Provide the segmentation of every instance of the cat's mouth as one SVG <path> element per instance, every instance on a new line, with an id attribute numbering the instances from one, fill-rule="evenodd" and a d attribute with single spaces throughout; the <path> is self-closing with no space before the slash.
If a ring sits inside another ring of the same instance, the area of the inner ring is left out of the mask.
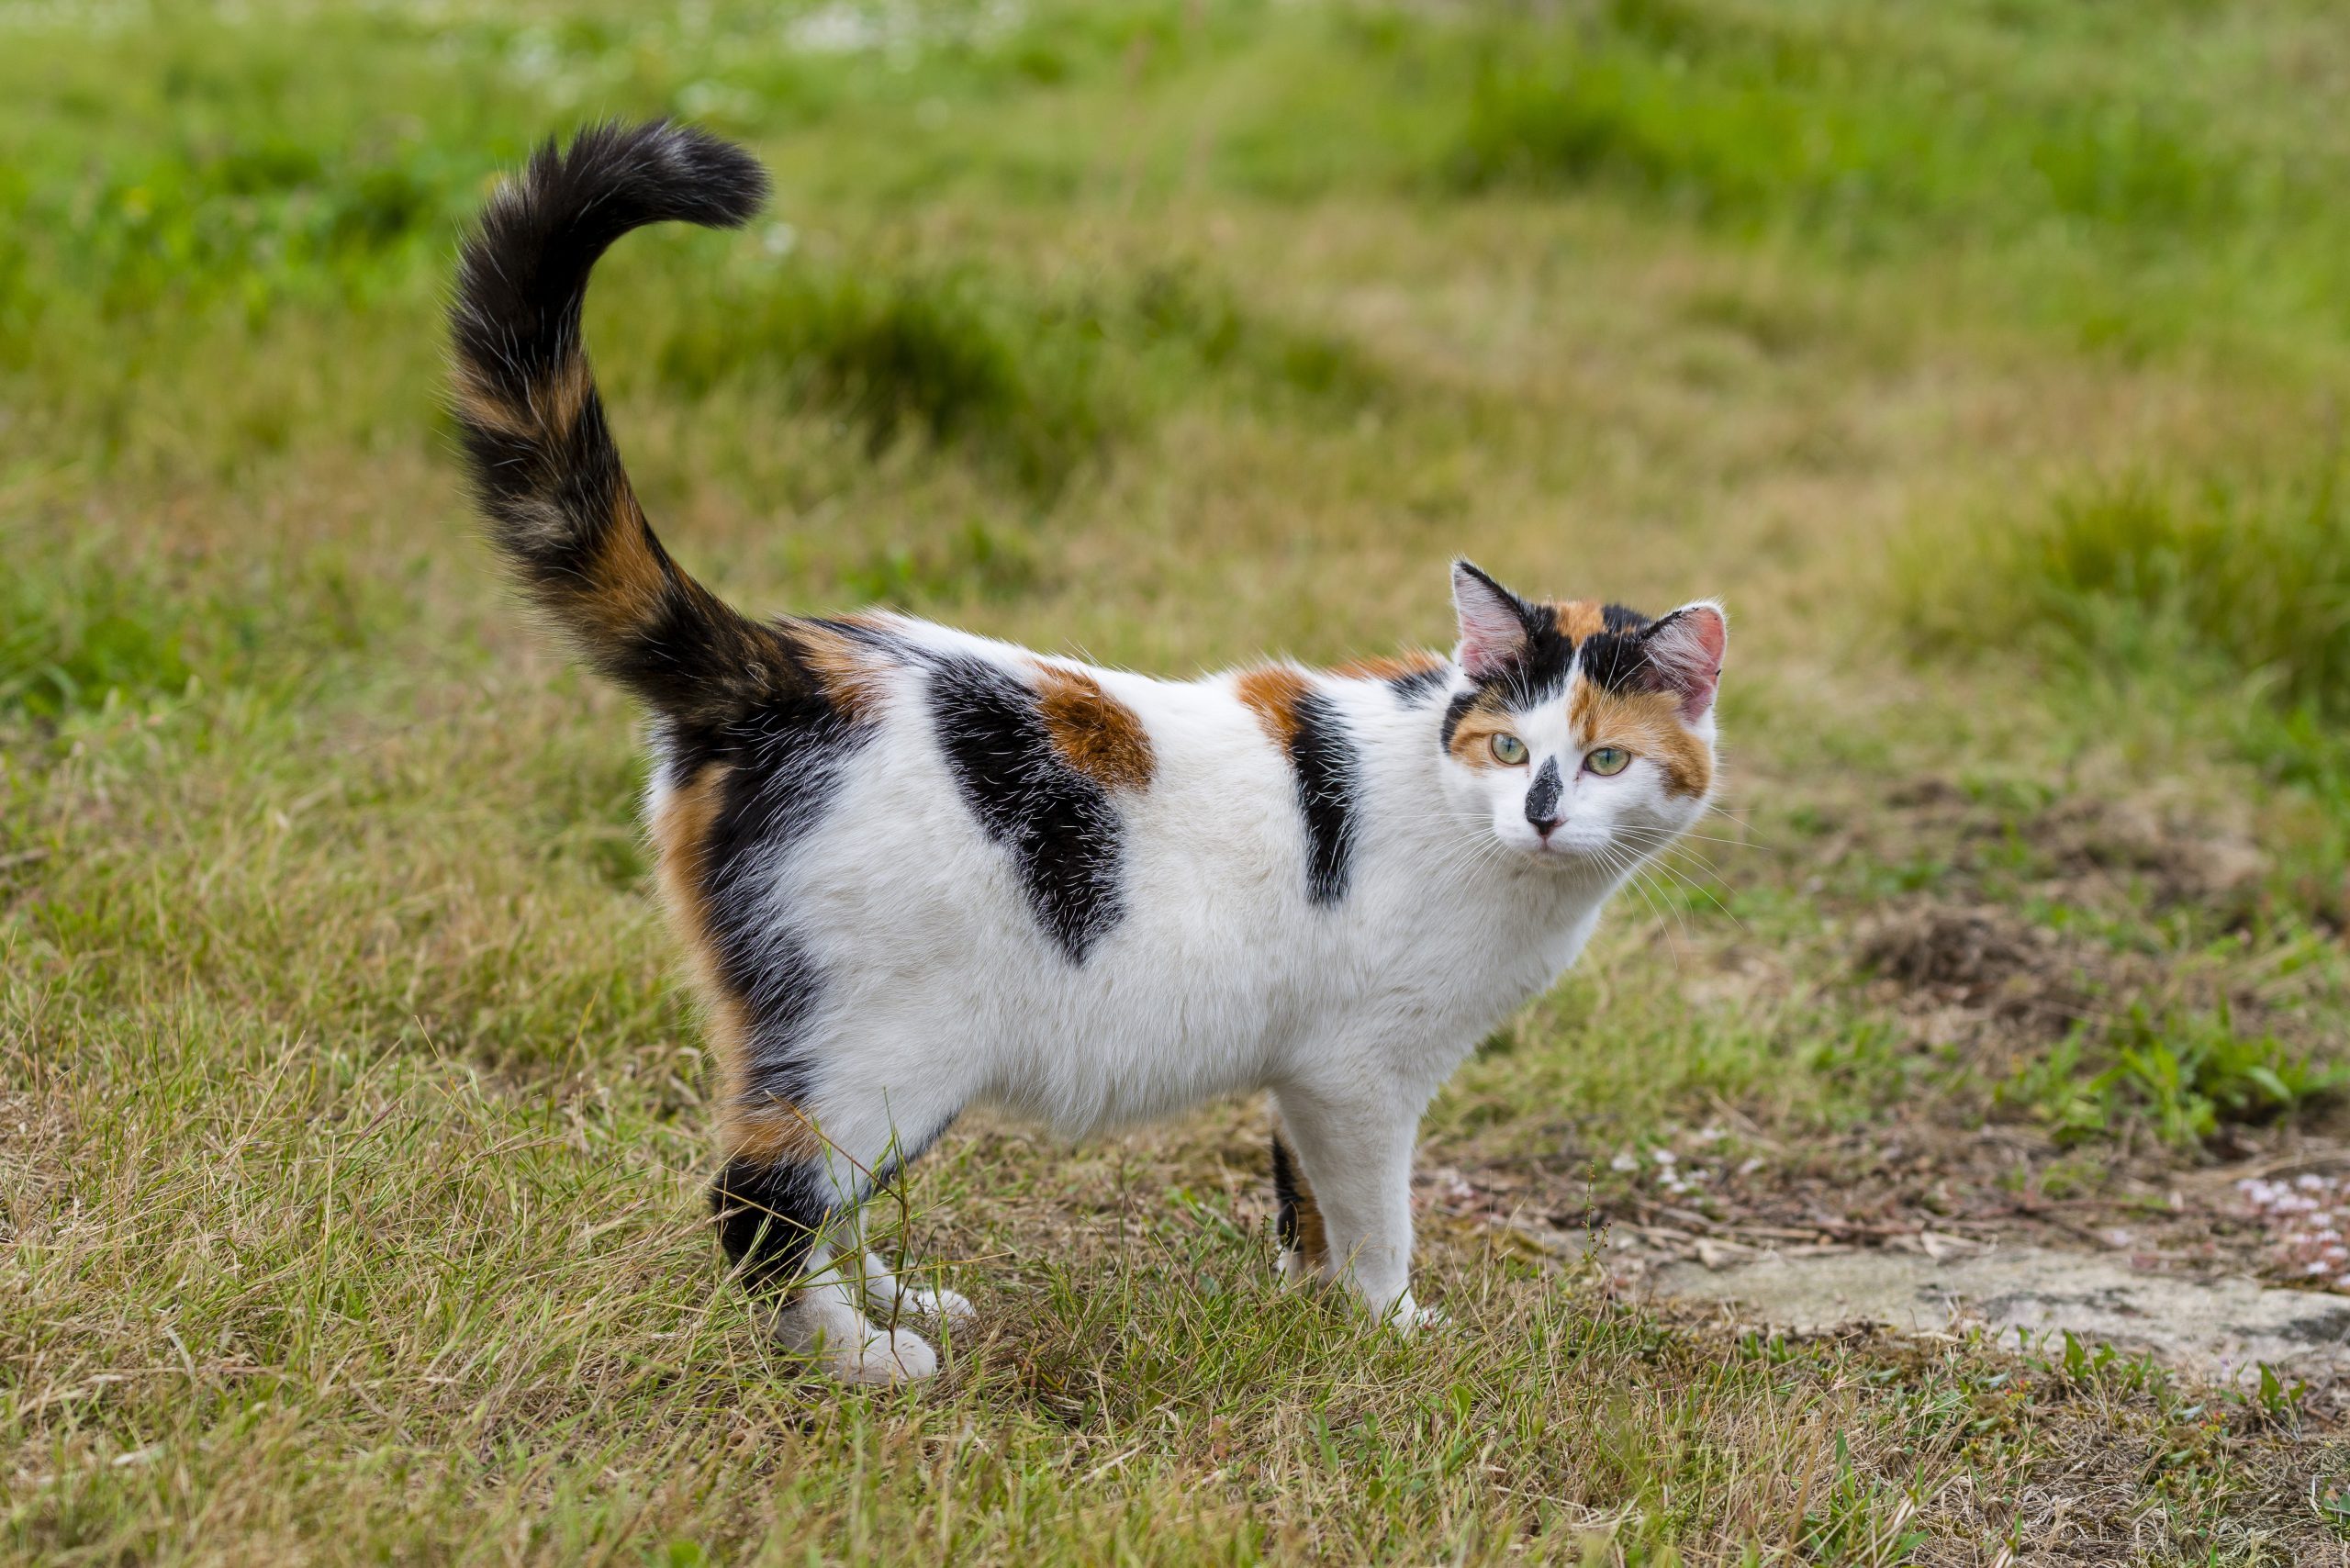
<path id="1" fill-rule="evenodd" d="M 1530 841 L 1520 844 L 1520 847 L 1537 860 L 1547 863 L 1583 863 L 1606 858 L 1611 843 L 1605 833 L 1562 826 L 1545 835 L 1529 835 Z"/>

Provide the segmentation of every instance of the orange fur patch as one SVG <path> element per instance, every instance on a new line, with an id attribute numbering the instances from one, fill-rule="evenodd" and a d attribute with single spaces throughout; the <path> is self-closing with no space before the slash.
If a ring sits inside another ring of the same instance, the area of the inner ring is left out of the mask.
<path id="1" fill-rule="evenodd" d="M 1070 767 L 1109 789 L 1147 789 L 1155 772 L 1155 753 L 1149 737 L 1135 711 L 1107 694 L 1090 672 L 1058 666 L 1038 666 L 1039 712 L 1057 749 Z"/>
<path id="2" fill-rule="evenodd" d="M 1600 601 L 1588 599 L 1565 602 L 1550 606 L 1559 633 L 1572 642 L 1578 643 L 1605 630 L 1604 610 Z"/>
<path id="3" fill-rule="evenodd" d="M 1331 673 L 1341 678 L 1391 680 L 1400 680 L 1442 668 L 1448 662 L 1443 656 L 1428 651 L 1416 650 L 1398 655 L 1365 657 L 1350 660 L 1335 666 Z"/>
<path id="4" fill-rule="evenodd" d="M 1712 761 L 1704 744 L 1681 722 L 1677 698 L 1667 692 L 1607 692 L 1578 680 L 1570 709 L 1570 723 L 1584 747 L 1611 744 L 1657 761 L 1663 771 L 1667 793 L 1690 799 L 1704 795 L 1711 783 Z"/>
<path id="5" fill-rule="evenodd" d="M 1308 1269 L 1319 1270 L 1326 1262 L 1328 1249 L 1326 1226 L 1307 1180 L 1301 1168 L 1293 1172 L 1295 1190 L 1294 1209 L 1296 1249 Z"/>
<path id="6" fill-rule="evenodd" d="M 578 592 L 581 608 L 608 638 L 621 636 L 650 620 L 657 611 L 667 577 L 638 503 L 624 480 L 615 488 L 610 519 Z"/>
<path id="7" fill-rule="evenodd" d="M 805 664 L 815 676 L 829 701 L 855 721 L 869 718 L 882 699 L 881 673 L 870 648 L 834 628 L 811 622 L 794 621 L 789 624 L 789 636 Z"/>
<path id="8" fill-rule="evenodd" d="M 694 984 L 704 1003 L 704 1032 L 716 1061 L 723 1105 L 722 1136 L 729 1156 L 763 1161 L 807 1158 L 818 1152 L 821 1144 L 808 1120 L 793 1105 L 746 1104 L 748 1024 L 744 1003 L 724 985 L 701 891 L 701 874 L 708 838 L 722 807 L 730 767 L 713 764 L 666 797 L 652 824 L 660 890 L 674 928 L 686 946 Z"/>
<path id="9" fill-rule="evenodd" d="M 467 420 L 515 439 L 544 441 L 568 434 L 595 386 L 585 354 L 574 352 L 551 373 L 528 386 L 528 402 L 517 403 L 493 386 L 472 364 L 459 364 L 454 376 L 454 388 L 460 412 Z"/>
<path id="10" fill-rule="evenodd" d="M 1516 722 L 1512 715 L 1496 708 L 1480 705 L 1472 708 L 1463 715 L 1454 729 L 1449 748 L 1456 760 L 1474 768 L 1498 768 L 1516 765 L 1505 765 L 1493 756 L 1490 745 L 1492 737 L 1498 734 L 1516 734 Z"/>
<path id="11" fill-rule="evenodd" d="M 1285 753 L 1292 746 L 1300 727 L 1298 706 L 1310 689 L 1306 677 L 1300 670 L 1281 666 L 1271 666 L 1244 671 L 1237 678 L 1236 693 L 1239 700 L 1253 711 L 1265 732 Z"/>
<path id="12" fill-rule="evenodd" d="M 586 355 L 575 348 L 551 374 L 532 385 L 532 409 L 541 429 L 552 436 L 568 434 L 595 387 Z"/>
<path id="13" fill-rule="evenodd" d="M 467 421 L 513 439 L 533 439 L 539 433 L 528 409 L 512 404 L 487 384 L 470 364 L 460 364 L 453 375 L 453 389 L 460 415 Z"/>

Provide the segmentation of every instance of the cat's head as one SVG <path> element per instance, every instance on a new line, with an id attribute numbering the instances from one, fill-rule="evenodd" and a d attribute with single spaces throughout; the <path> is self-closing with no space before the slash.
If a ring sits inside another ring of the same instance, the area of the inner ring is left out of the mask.
<path id="1" fill-rule="evenodd" d="M 1467 680 L 1449 700 L 1441 731 L 1444 782 L 1456 811 L 1485 823 L 1506 849 L 1563 866 L 1621 868 L 1662 847 L 1704 814 L 1715 776 L 1715 698 L 1726 644 L 1726 617 L 1718 603 L 1699 600 L 1654 620 L 1621 606 L 1587 600 L 1557 603 L 1525 600 L 1464 560 L 1453 567 L 1453 595 L 1460 627 L 1456 660 Z"/>

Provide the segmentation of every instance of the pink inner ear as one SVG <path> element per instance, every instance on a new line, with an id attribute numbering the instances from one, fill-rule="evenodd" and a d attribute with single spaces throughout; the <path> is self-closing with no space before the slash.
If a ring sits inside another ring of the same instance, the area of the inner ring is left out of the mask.
<path id="1" fill-rule="evenodd" d="M 1648 633 L 1649 655 L 1663 687 L 1679 694 L 1682 717 L 1693 722 L 1707 713 L 1715 698 L 1727 642 L 1726 620 L 1716 607 L 1701 604 L 1677 610 L 1654 625 Z"/>
<path id="2" fill-rule="evenodd" d="M 1518 607 L 1496 592 L 1485 580 L 1463 569 L 1455 573 L 1454 597 L 1459 630 L 1458 661 L 1472 677 L 1491 675 L 1523 652 L 1527 633 Z"/>

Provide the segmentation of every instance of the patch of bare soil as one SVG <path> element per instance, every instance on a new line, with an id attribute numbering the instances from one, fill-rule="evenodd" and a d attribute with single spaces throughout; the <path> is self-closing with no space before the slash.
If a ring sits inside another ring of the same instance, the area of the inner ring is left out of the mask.
<path id="1" fill-rule="evenodd" d="M 1870 836 L 1884 840 L 1879 848 L 1945 845 L 1962 870 L 1975 867 L 1996 846 L 2003 862 L 2022 852 L 2020 874 L 2048 893 L 2085 905 L 2144 899 L 2159 907 L 2187 904 L 2233 914 L 2247 910 L 2270 866 L 2244 820 L 2165 793 L 2075 792 L 2029 811 L 2002 806 L 1934 775 L 1908 781 L 1887 794 Z"/>
<path id="2" fill-rule="evenodd" d="M 1856 963 L 1874 982 L 1874 996 L 1921 1025 L 1927 1038 L 1940 1044 L 1980 1035 L 1987 1028 L 2042 1038 L 2057 1036 L 2095 1014 L 2095 1000 L 2148 979 L 2120 954 L 2069 942 L 1999 906 L 1926 901 L 1864 919 L 1857 935 Z"/>

